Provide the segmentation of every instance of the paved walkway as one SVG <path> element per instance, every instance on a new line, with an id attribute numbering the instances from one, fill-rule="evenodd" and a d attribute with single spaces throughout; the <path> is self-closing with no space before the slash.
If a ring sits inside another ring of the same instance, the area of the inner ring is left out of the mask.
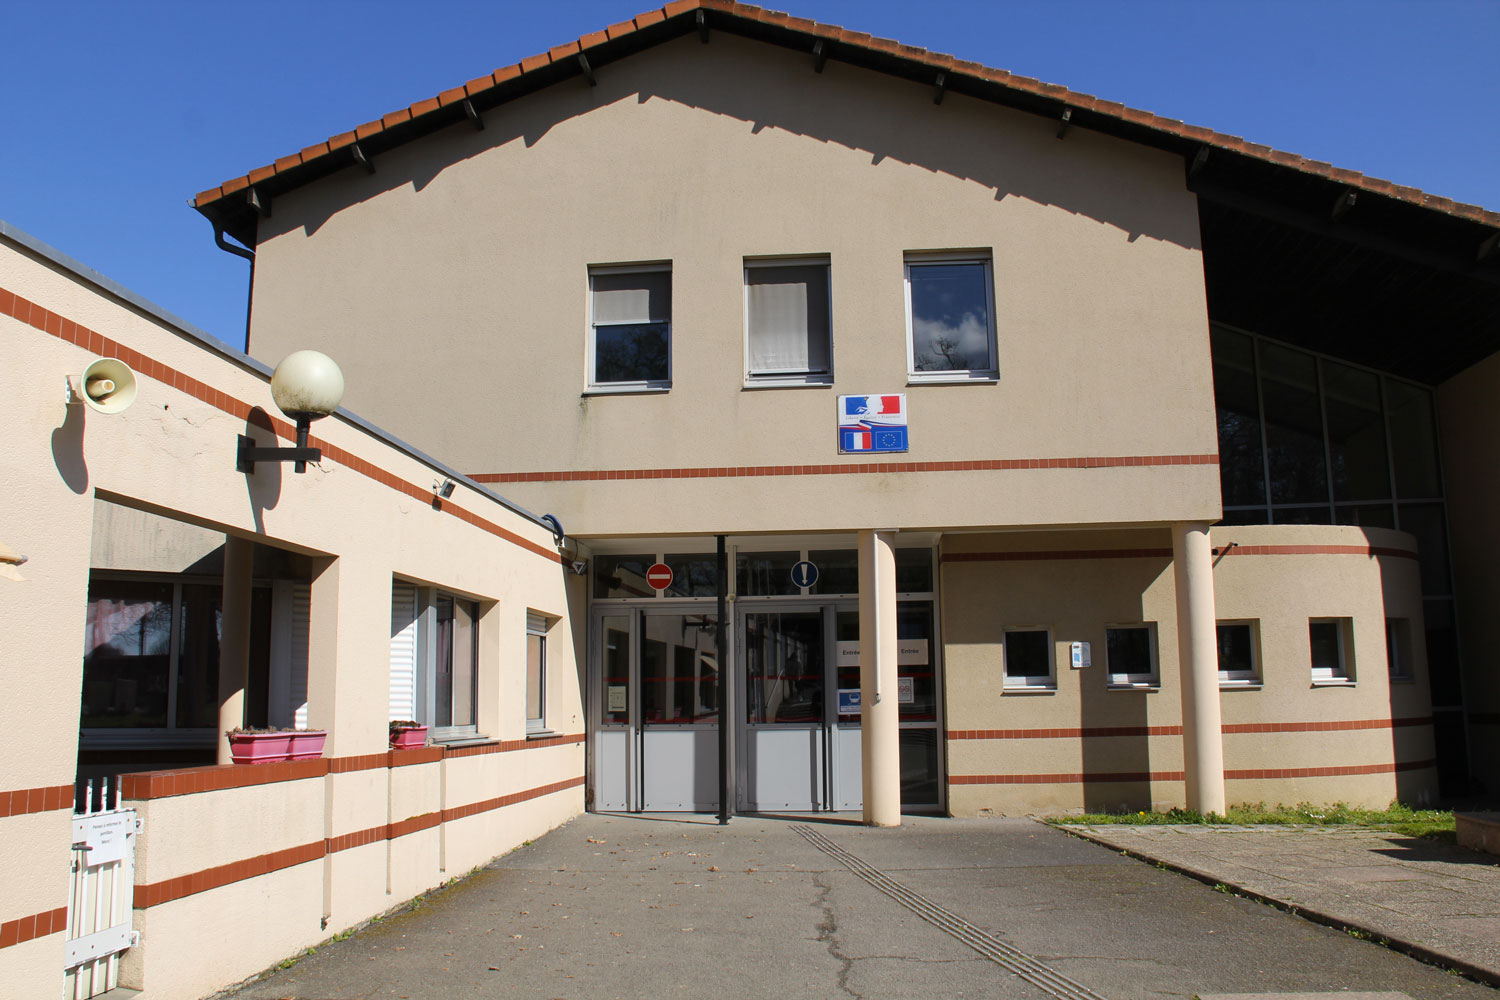
<path id="1" fill-rule="evenodd" d="M 1320 922 L 1365 933 L 1407 952 L 1500 986 L 1500 857 L 1424 840 L 1360 828 L 1301 826 L 1067 826 L 1069 830 L 1093 841 L 1184 872 L 1210 884 L 1218 884 L 1284 906 Z"/>
<path id="2" fill-rule="evenodd" d="M 726 828 L 695 818 L 585 815 L 428 899 L 239 990 L 235 1000 L 493 997 L 582 998 L 695 997 L 774 998 L 1003 998 L 1011 1000 L 1147 1000 L 1208 994 L 1395 992 L 1420 1000 L 1494 1000 L 1496 992 L 1394 952 L 1028 820 L 908 819 L 899 830 L 876 830 L 825 818 L 737 818 Z"/>

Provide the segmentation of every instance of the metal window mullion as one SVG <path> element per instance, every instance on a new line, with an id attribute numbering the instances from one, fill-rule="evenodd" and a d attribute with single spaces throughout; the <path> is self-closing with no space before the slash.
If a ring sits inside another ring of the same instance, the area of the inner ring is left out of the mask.
<path id="1" fill-rule="evenodd" d="M 1263 508 L 1267 524 L 1273 521 L 1272 507 L 1273 503 L 1271 478 L 1269 468 L 1269 443 L 1267 431 L 1267 418 L 1264 404 L 1260 352 L 1260 336 L 1252 334 L 1252 366 L 1257 398 L 1257 419 L 1262 449 L 1263 481 Z"/>
<path id="2" fill-rule="evenodd" d="M 169 666 L 167 712 L 164 728 L 171 729 L 176 728 L 176 711 L 178 695 L 178 676 L 180 661 L 180 643 L 182 627 L 182 583 L 174 583 L 169 632 Z"/>
<path id="3" fill-rule="evenodd" d="M 1320 414 L 1320 426 L 1325 462 L 1325 483 L 1329 514 L 1331 519 L 1336 515 L 1333 509 L 1334 501 L 1334 475 L 1331 457 L 1331 443 L 1326 409 L 1327 395 L 1324 382 L 1324 359 L 1314 354 L 1316 384 Z"/>

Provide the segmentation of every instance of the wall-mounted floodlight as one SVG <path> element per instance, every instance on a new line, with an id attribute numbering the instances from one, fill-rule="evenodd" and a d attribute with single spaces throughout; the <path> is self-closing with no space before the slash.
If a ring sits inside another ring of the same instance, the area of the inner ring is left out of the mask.
<path id="1" fill-rule="evenodd" d="M 307 446 L 310 423 L 334 412 L 342 399 L 344 384 L 342 373 L 334 361 L 318 351 L 304 350 L 289 354 L 275 369 L 270 383 L 273 399 L 280 410 L 296 422 L 296 448 L 271 448 L 255 447 L 253 439 L 245 435 L 238 436 L 236 470 L 253 474 L 256 461 L 294 462 L 294 472 L 305 473 L 307 462 L 321 461 L 321 450 Z"/>
<path id="2" fill-rule="evenodd" d="M 134 402 L 137 392 L 137 379 L 131 368 L 123 362 L 114 358 L 100 358 L 89 364 L 81 376 L 68 376 L 68 404 L 82 403 L 98 412 L 108 414 L 123 412 Z"/>
<path id="3" fill-rule="evenodd" d="M 451 497 L 457 485 L 455 480 L 446 477 L 434 482 L 433 489 L 436 495 L 443 499 L 447 499 Z"/>

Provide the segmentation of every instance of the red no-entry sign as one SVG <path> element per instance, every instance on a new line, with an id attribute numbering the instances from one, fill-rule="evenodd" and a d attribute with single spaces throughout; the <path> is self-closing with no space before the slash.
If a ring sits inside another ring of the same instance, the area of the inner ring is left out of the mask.
<path id="1" fill-rule="evenodd" d="M 646 573 L 646 580 L 651 587 L 659 591 L 664 590 L 671 585 L 673 578 L 673 570 L 664 563 L 656 563 L 649 567 Z"/>

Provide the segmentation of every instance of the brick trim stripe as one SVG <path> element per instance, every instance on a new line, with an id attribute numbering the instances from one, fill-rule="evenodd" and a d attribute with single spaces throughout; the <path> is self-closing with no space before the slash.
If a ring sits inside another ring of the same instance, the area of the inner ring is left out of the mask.
<path id="1" fill-rule="evenodd" d="M 1181 771 L 1156 771 L 1152 772 L 1120 772 L 950 775 L 948 785 L 1035 784 L 1059 784 L 1185 781 L 1185 774 Z M 1225 780 L 1256 780 L 1369 775 L 1430 769 L 1436 766 L 1435 758 L 1419 761 L 1303 768 L 1225 770 Z"/>
<path id="2" fill-rule="evenodd" d="M 1027 470 L 1218 465 L 1218 454 L 1192 455 L 1118 456 L 911 462 L 886 462 L 738 467 L 702 467 L 595 470 L 562 470 L 502 473 L 472 473 L 469 478 L 481 483 L 561 482 L 793 476 Z"/>
<path id="3" fill-rule="evenodd" d="M 67 917 L 67 906 L 0 923 L 0 948 L 6 948 L 38 938 L 66 931 Z"/>
<path id="4" fill-rule="evenodd" d="M 954 730 L 947 733 L 948 740 L 1074 739 L 1088 738 L 1181 736 L 1181 725 L 1159 726 L 1091 727 L 1039 729 L 971 730 Z M 1412 718 L 1262 723 L 1224 724 L 1221 729 L 1224 734 L 1246 734 L 1312 732 L 1333 732 L 1384 729 L 1432 725 L 1433 719 L 1428 716 Z"/>
<path id="5" fill-rule="evenodd" d="M 447 822 L 476 815 L 484 812 L 577 787 L 581 787 L 586 781 L 582 775 L 547 785 L 470 804 L 443 810 L 443 821 Z"/>
<path id="6" fill-rule="evenodd" d="M 1390 547 L 1363 545 L 1263 545 L 1237 546 L 1214 549 L 1215 555 L 1222 557 L 1245 556 L 1326 555 L 1353 555 L 1371 557 L 1387 556 L 1419 560 L 1419 554 L 1411 550 Z"/>
<path id="7" fill-rule="evenodd" d="M 1074 560 L 1087 560 L 1133 558 L 1172 558 L 1172 550 L 1168 548 L 1136 548 L 1129 549 L 1056 550 L 944 553 L 941 558 L 942 563 Z M 1231 547 L 1215 547 L 1213 551 L 1216 557 L 1243 556 L 1347 555 L 1419 559 L 1417 552 L 1399 548 L 1363 545 L 1267 545 L 1245 546 L 1236 545 Z"/>
<path id="8" fill-rule="evenodd" d="M 309 843 L 149 884 L 136 884 L 134 892 L 134 907 L 138 909 L 146 908 L 321 859 L 325 853 L 324 840 Z"/>
<path id="9" fill-rule="evenodd" d="M 1076 560 L 1139 558 L 1172 558 L 1172 550 L 1168 548 L 1139 548 L 1133 549 L 1053 550 L 991 552 L 967 552 L 945 553 L 940 557 L 942 563 Z"/>
<path id="10" fill-rule="evenodd" d="M 187 394 L 242 421 L 249 419 L 252 407 L 248 404 L 99 333 L 42 307 L 7 289 L 0 287 L 0 314 L 9 315 L 21 322 L 97 355 L 118 358 L 137 372 Z M 409 497 L 420 501 L 530 552 L 561 564 L 565 561 L 559 553 L 447 501 L 434 500 L 432 490 L 407 481 L 380 467 L 316 436 L 310 436 L 308 444 L 321 449 L 324 457 Z M 295 441 L 295 428 L 289 421 L 268 414 L 272 429 L 277 436 L 289 442 Z"/>
<path id="11" fill-rule="evenodd" d="M 122 775 L 122 797 L 131 800 L 153 799 L 284 781 L 291 781 L 366 770 L 434 762 L 444 759 L 489 753 L 518 751 L 585 742 L 585 735 L 577 734 L 538 740 L 501 741 L 462 747 L 433 746 L 408 750 L 390 750 L 382 753 L 257 765 L 209 765 L 198 767 Z M 67 806 L 71 806 L 73 791 L 70 786 L 61 786 Z"/>
<path id="12" fill-rule="evenodd" d="M 135 886 L 133 906 L 139 910 L 320 859 L 327 855 L 433 828 L 443 823 L 584 785 L 585 779 L 581 776 L 468 805 L 417 816 L 376 827 L 262 855 L 149 884 Z M 60 909 L 63 923 L 58 924 L 59 931 L 65 927 L 66 907 Z"/>
<path id="13" fill-rule="evenodd" d="M 74 802 L 74 788 L 70 785 L 60 785 L 9 791 L 0 791 L 0 818 L 60 810 L 66 808 L 71 810 Z"/>
<path id="14" fill-rule="evenodd" d="M 447 756 L 456 758 L 518 751 L 584 743 L 586 738 L 584 734 L 505 741 L 469 746 L 447 748 Z"/>

